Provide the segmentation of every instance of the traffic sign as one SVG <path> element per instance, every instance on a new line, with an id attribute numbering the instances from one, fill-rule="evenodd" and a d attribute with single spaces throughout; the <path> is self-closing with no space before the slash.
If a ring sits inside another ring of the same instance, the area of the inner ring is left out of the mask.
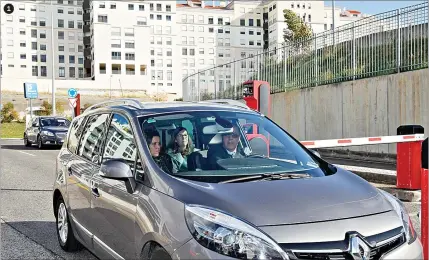
<path id="1" fill-rule="evenodd" d="M 77 90 L 73 88 L 69 88 L 71 89 L 68 89 L 68 94 L 69 98 L 74 98 L 76 97 L 78 92 L 77 91 Z"/>
<path id="2" fill-rule="evenodd" d="M 9 4 L 5 4 L 4 8 L 4 12 L 7 14 L 12 14 L 14 11 L 14 6 L 12 4 L 8 3 Z"/>
<path id="3" fill-rule="evenodd" d="M 30 99 L 37 99 L 38 97 L 38 93 L 37 84 L 35 83 L 24 83 L 24 97 Z"/>
<path id="4" fill-rule="evenodd" d="M 77 102 L 77 98 L 70 98 L 68 99 L 69 101 L 69 105 L 74 108 L 76 107 Z"/>

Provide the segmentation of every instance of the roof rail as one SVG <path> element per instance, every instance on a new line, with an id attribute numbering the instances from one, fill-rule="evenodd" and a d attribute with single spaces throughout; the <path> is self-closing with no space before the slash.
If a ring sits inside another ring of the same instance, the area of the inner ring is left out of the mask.
<path id="1" fill-rule="evenodd" d="M 117 104 L 118 105 L 122 104 L 126 105 L 130 105 L 141 109 L 145 107 L 143 105 L 139 100 L 135 99 L 127 98 L 122 98 L 120 99 L 115 99 L 102 102 L 95 104 L 87 108 L 85 111 L 87 111 L 99 108 Z"/>
<path id="2" fill-rule="evenodd" d="M 236 100 L 230 99 L 217 99 L 215 100 L 208 100 L 200 101 L 200 103 L 214 103 L 227 104 L 233 106 L 244 108 L 250 110 L 251 110 L 246 104 Z"/>

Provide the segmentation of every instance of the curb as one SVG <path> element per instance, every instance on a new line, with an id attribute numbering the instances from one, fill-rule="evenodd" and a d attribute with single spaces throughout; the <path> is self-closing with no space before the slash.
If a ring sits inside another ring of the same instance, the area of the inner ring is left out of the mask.
<path id="1" fill-rule="evenodd" d="M 23 140 L 23 138 L 0 138 L 0 140 Z"/>
<path id="2" fill-rule="evenodd" d="M 396 176 L 387 174 L 373 173 L 369 172 L 357 171 L 351 171 L 366 180 L 376 187 L 381 189 L 393 195 L 403 202 L 421 202 L 421 190 L 408 190 L 400 189 L 396 188 Z"/>

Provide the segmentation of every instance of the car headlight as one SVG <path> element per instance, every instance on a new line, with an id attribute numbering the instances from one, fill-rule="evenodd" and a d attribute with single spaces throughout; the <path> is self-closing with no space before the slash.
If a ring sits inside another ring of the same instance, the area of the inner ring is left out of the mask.
<path id="1" fill-rule="evenodd" d="M 417 235 L 415 231 L 410 218 L 402 202 L 396 198 L 396 197 L 385 191 L 380 189 L 380 191 L 386 198 L 390 203 L 391 204 L 398 215 L 402 220 L 403 226 L 408 244 L 412 243 L 417 239 Z"/>
<path id="2" fill-rule="evenodd" d="M 52 132 L 44 130 L 45 131 L 40 132 L 44 135 L 49 136 L 54 136 L 54 134 Z"/>
<path id="3" fill-rule="evenodd" d="M 235 258 L 244 259 L 289 259 L 286 253 L 281 249 L 279 245 L 266 235 L 249 224 L 225 213 L 220 212 L 216 210 L 199 206 L 187 206 L 185 208 L 185 215 L 188 228 L 196 241 L 205 247 L 220 254 Z"/>

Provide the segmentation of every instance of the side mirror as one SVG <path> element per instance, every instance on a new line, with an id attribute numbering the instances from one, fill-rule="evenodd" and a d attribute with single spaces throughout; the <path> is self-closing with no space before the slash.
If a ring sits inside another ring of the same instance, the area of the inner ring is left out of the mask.
<path id="1" fill-rule="evenodd" d="M 101 176 L 101 177 L 109 179 L 119 180 L 120 181 L 124 181 L 128 192 L 130 193 L 134 193 L 136 186 L 136 182 L 135 182 L 133 174 L 129 165 L 121 159 L 111 159 L 102 163 L 100 170 Z"/>
<path id="2" fill-rule="evenodd" d="M 318 152 L 314 150 L 310 149 L 311 152 L 320 158 L 322 158 L 319 152 Z"/>

